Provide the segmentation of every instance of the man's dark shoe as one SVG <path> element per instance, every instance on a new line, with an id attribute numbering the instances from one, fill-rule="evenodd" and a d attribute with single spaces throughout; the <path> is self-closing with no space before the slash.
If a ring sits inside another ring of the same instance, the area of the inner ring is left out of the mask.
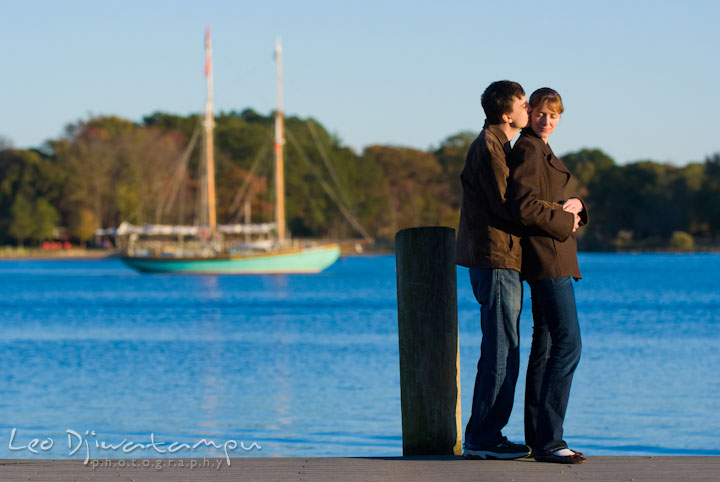
<path id="1" fill-rule="evenodd" d="M 555 463 L 566 464 L 580 464 L 585 463 L 587 460 L 581 452 L 575 452 L 571 455 L 556 455 L 552 453 L 548 454 L 533 454 L 536 461 L 541 462 Z"/>
<path id="2" fill-rule="evenodd" d="M 507 460 L 520 458 L 529 456 L 531 451 L 527 445 L 521 444 L 516 444 L 509 441 L 505 437 L 498 443 L 493 445 L 483 446 L 476 446 L 465 444 L 463 454 L 464 458 L 479 459 L 486 459 Z"/>

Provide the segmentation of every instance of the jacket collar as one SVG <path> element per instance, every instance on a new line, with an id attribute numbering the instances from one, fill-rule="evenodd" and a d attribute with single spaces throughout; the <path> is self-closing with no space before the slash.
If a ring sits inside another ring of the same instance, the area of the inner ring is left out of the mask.
<path id="1" fill-rule="evenodd" d="M 486 119 L 483 128 L 488 131 L 493 135 L 498 138 L 503 147 L 503 149 L 506 155 L 509 155 L 511 151 L 511 147 L 508 139 L 506 135 L 499 125 L 495 124 L 489 124 Z"/>
<path id="2" fill-rule="evenodd" d="M 544 142 L 540 136 L 528 125 L 528 126 L 522 129 L 521 136 L 527 136 L 535 139 L 537 143 L 541 146 L 543 155 L 544 155 L 550 165 L 556 169 L 571 176 L 571 173 L 565 165 L 554 153 L 548 144 Z"/>
<path id="3" fill-rule="evenodd" d="M 542 145 L 544 154 L 551 154 L 552 151 L 548 144 L 546 144 L 538 134 L 529 126 L 529 125 L 521 130 L 521 135 L 531 137 L 537 140 Z"/>

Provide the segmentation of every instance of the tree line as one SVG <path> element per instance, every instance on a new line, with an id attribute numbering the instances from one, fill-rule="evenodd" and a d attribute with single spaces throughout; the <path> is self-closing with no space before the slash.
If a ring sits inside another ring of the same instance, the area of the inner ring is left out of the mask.
<path id="1" fill-rule="evenodd" d="M 134 224 L 196 224 L 197 208 L 203 185 L 200 164 L 199 115 L 180 116 L 157 111 L 137 122 L 111 116 L 95 117 L 68 125 L 63 135 L 35 149 L 12 149 L 7 141 L 0 142 L 0 244 L 30 245 L 53 239 L 68 239 L 77 243 L 92 242 L 96 228 L 117 227 L 124 221 Z M 443 225 L 457 227 L 461 193 L 459 177 L 468 148 L 477 133 L 462 132 L 449 136 L 432 149 L 422 150 L 390 145 L 370 145 L 357 154 L 313 118 L 286 117 L 286 214 L 288 225 L 294 237 L 359 238 L 359 229 L 389 247 L 398 229 L 422 225 Z M 670 247 L 680 249 L 716 245 L 720 236 L 720 153 L 682 167 L 646 160 L 620 165 L 600 149 L 584 149 L 561 156 L 573 174 L 568 194 L 584 198 L 592 220 L 578 235 L 581 250 L 654 249 Z M 272 165 L 273 117 L 250 110 L 225 112 L 216 115 L 215 142 L 217 209 L 219 223 L 242 222 L 249 208 L 252 222 L 269 222 L 274 217 L 273 170 Z"/>

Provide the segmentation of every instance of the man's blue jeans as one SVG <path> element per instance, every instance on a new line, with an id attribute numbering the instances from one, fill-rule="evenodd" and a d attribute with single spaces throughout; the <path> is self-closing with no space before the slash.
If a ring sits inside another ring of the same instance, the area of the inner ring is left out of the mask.
<path id="1" fill-rule="evenodd" d="M 513 406 L 515 389 L 519 370 L 519 319 L 522 306 L 522 283 L 519 272 L 509 269 L 486 269 L 470 268 L 470 279 L 476 299 L 481 305 L 481 324 L 482 334 L 481 351 L 475 383 L 471 416 L 466 428 L 465 437 L 466 446 L 477 447 L 494 445 L 502 440 L 501 430 L 507 424 Z"/>
<path id="2" fill-rule="evenodd" d="M 526 443 L 533 448 L 533 452 L 541 454 L 550 453 L 568 447 L 563 438 L 563 424 L 567 407 L 574 372 L 579 362 L 581 350 L 581 339 L 572 280 L 570 276 L 529 282 L 531 290 L 533 319 L 533 335 L 526 381 L 525 406 L 525 431 Z"/>

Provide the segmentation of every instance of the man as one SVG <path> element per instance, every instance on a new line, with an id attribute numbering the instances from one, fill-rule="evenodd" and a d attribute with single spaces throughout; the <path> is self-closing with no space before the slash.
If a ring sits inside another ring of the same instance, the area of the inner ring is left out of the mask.
<path id="1" fill-rule="evenodd" d="M 486 116 L 485 126 L 468 151 L 465 165 L 461 174 L 462 198 L 457 244 L 457 264 L 470 268 L 470 279 L 474 294 L 481 307 L 481 326 L 483 334 L 473 397 L 472 412 L 465 433 L 464 456 L 470 458 L 493 459 L 512 459 L 528 456 L 531 450 L 527 445 L 511 443 L 501 432 L 510 417 L 519 369 L 519 347 L 518 326 L 522 303 L 520 224 L 514 219 L 507 201 L 507 189 L 509 173 L 507 158 L 510 153 L 510 141 L 528 122 L 528 113 L 525 93 L 519 84 L 511 81 L 499 81 L 491 84 L 482 94 L 481 103 Z"/>

